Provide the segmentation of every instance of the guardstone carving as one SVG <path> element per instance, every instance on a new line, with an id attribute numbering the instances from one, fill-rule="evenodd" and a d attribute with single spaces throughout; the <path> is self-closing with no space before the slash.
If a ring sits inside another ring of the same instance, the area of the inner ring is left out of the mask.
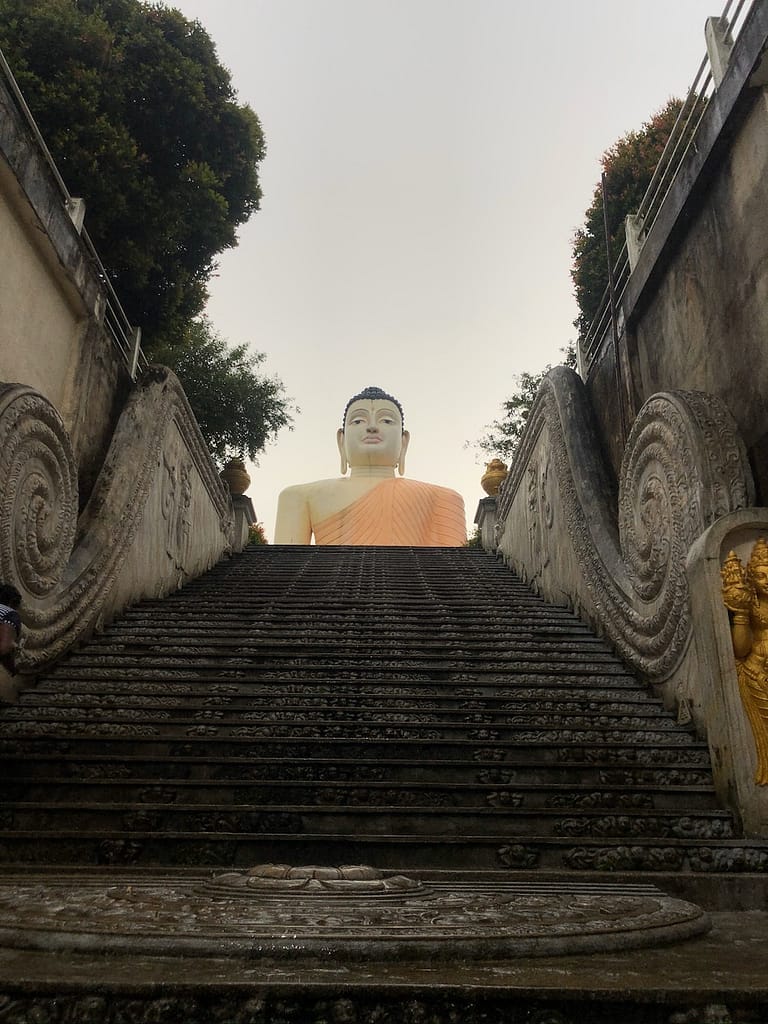
<path id="1" fill-rule="evenodd" d="M 45 598 L 60 581 L 70 558 L 74 542 L 78 507 L 78 490 L 76 466 L 68 435 L 60 416 L 51 404 L 34 390 L 20 385 L 2 384 L 0 388 L 0 522 L 5 527 L 0 533 L 0 562 L 4 579 L 17 582 L 21 589 L 39 598 Z"/>
<path id="2" fill-rule="evenodd" d="M 77 468 L 66 430 L 55 408 L 42 395 L 23 385 L 0 383 L 0 578 L 17 585 L 24 597 L 25 647 L 19 661 L 23 671 L 34 671 L 51 662 L 98 623 L 145 515 L 148 497 L 159 467 L 164 471 L 162 507 L 174 586 L 183 578 L 191 528 L 189 517 L 192 470 L 202 482 L 219 523 L 218 557 L 232 545 L 233 511 L 179 382 L 169 370 L 155 366 L 148 370 L 126 403 L 114 433 L 112 443 L 88 503 L 78 516 Z M 166 448 L 174 435 L 186 454 L 178 460 L 169 459 Z M 158 567 L 158 589 L 169 584 Z"/>
<path id="3" fill-rule="evenodd" d="M 581 378 L 565 367 L 557 367 L 546 376 L 509 475 L 499 491 L 499 546 L 526 577 L 536 576 L 547 566 L 551 542 L 544 542 L 543 531 L 552 524 L 548 477 L 542 468 L 545 451 L 554 469 L 564 523 L 597 620 L 619 652 L 639 673 L 659 682 L 671 675 L 685 653 L 692 632 L 684 561 L 691 544 L 717 517 L 754 501 L 754 489 L 745 449 L 729 411 L 718 398 L 700 393 L 679 391 L 654 395 L 641 409 L 629 435 L 617 494 L 604 460 Z M 531 564 L 524 566 L 512 541 L 504 543 L 504 528 L 526 473 L 528 477 L 526 496 L 531 538 Z"/>

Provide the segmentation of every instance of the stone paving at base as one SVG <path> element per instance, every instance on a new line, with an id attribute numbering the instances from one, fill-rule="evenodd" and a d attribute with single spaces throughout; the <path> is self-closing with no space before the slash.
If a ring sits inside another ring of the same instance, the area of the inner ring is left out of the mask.
<path id="1" fill-rule="evenodd" d="M 380 961 L 240 959 L 230 957 L 106 956 L 90 953 L 58 954 L 8 949 L 0 949 L 0 1021 L 25 1024 L 29 1021 L 89 1023 L 180 1021 L 186 1023 L 291 1024 L 424 1024 L 481 1021 L 491 1024 L 636 1024 L 765 1024 L 768 1017 L 768 912 L 713 913 L 710 933 L 672 946 L 580 955 L 456 962 Z M 215 1001 L 224 1015 L 212 1010 Z"/>

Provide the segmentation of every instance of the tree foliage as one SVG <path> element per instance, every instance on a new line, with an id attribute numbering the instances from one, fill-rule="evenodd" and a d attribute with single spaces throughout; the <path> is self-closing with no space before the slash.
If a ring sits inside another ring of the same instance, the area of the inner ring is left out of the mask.
<path id="1" fill-rule="evenodd" d="M 611 261 L 615 264 L 625 240 L 625 217 L 638 210 L 682 106 L 680 99 L 670 99 L 664 107 L 655 114 L 637 131 L 629 131 L 602 155 L 601 162 L 606 181 L 607 214 Z M 585 215 L 585 224 L 574 234 L 572 275 L 579 314 L 573 324 L 579 331 L 579 341 L 584 339 L 596 314 L 608 282 L 602 189 L 598 181 L 592 202 Z"/>
<path id="2" fill-rule="evenodd" d="M 157 361 L 172 367 L 180 379 L 212 454 L 222 462 L 234 456 L 248 457 L 254 461 L 270 440 L 274 439 L 281 428 L 291 425 L 293 411 L 280 380 L 256 372 L 266 357 L 261 353 L 250 352 L 245 344 L 230 348 L 215 331 L 206 318 L 199 318 L 189 325 L 181 344 L 163 344 L 154 354 Z"/>
<path id="3" fill-rule="evenodd" d="M 607 217 L 612 262 L 615 264 L 625 240 L 625 217 L 638 210 L 683 105 L 679 99 L 671 99 L 637 131 L 629 131 L 603 154 L 601 163 L 606 179 Z M 586 211 L 584 226 L 576 231 L 573 243 L 573 263 L 571 272 L 579 314 L 574 322 L 579 332 L 579 340 L 583 340 L 598 310 L 608 281 L 602 187 L 597 183 L 590 208 Z M 538 373 L 522 373 L 515 378 L 515 390 L 503 404 L 501 417 L 489 425 L 477 445 L 485 454 L 507 460 L 513 455 L 526 426 L 529 413 L 543 379 L 552 367 L 548 365 Z M 565 364 L 576 368 L 575 344 L 571 343 L 563 352 Z"/>
<path id="4" fill-rule="evenodd" d="M 488 456 L 508 461 L 513 455 L 525 429 L 530 411 L 538 393 L 542 381 L 553 365 L 549 364 L 538 373 L 523 372 L 515 377 L 515 389 L 510 397 L 502 403 L 502 415 L 486 427 L 486 433 L 477 441 L 477 447 Z M 574 368 L 576 361 L 575 345 L 572 343 L 562 350 L 564 364 Z"/>
<path id="5" fill-rule="evenodd" d="M 179 11 L 139 0 L 0 0 L 0 44 L 69 189 L 86 201 L 86 225 L 131 322 L 141 325 L 150 349 L 162 337 L 180 336 L 188 320 L 202 311 L 215 255 L 236 244 L 236 229 L 260 204 L 257 168 L 265 149 L 259 120 L 249 106 L 238 104 L 228 71 L 219 63 L 213 42 L 200 24 L 185 19 Z"/>

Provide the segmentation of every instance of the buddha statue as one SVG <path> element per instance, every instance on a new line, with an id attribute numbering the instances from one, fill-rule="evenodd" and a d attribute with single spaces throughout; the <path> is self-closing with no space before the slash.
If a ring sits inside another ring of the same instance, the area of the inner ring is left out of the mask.
<path id="1" fill-rule="evenodd" d="M 405 431 L 402 407 L 398 400 L 377 387 L 368 387 L 347 402 L 337 440 L 341 463 L 341 477 L 288 487 L 279 496 L 275 537 L 275 544 L 309 544 L 312 538 L 319 545 L 462 546 L 466 541 L 466 527 L 463 501 L 458 493 L 447 488 L 403 478 L 410 433 Z"/>
<path id="2" fill-rule="evenodd" d="M 723 585 L 723 600 L 731 615 L 731 631 L 740 695 L 752 729 L 757 756 L 756 784 L 768 786 L 768 545 L 762 537 L 755 544 L 745 569 L 735 552 L 731 551 L 721 570 Z"/>

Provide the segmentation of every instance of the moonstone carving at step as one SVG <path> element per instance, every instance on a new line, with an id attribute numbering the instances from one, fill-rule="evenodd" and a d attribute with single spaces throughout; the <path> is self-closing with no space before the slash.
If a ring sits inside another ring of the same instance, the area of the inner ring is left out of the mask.
<path id="1" fill-rule="evenodd" d="M 319 957 L 326 965 L 334 955 L 373 959 L 493 959 L 648 947 L 705 933 L 711 925 L 706 914 L 697 906 L 667 896 L 651 886 L 562 883 L 549 886 L 538 881 L 421 881 L 360 866 L 342 867 L 263 865 L 248 872 L 229 872 L 207 882 L 177 874 L 150 875 L 84 875 L 62 883 L 49 876 L 0 880 L 0 944 L 13 948 L 106 953 L 160 954 L 174 958 L 195 955 L 248 957 L 256 964 L 263 958 Z M 137 844 L 104 843 L 103 864 L 131 863 Z M 538 854 L 521 846 L 499 850 L 500 861 L 512 869 L 527 864 Z"/>

